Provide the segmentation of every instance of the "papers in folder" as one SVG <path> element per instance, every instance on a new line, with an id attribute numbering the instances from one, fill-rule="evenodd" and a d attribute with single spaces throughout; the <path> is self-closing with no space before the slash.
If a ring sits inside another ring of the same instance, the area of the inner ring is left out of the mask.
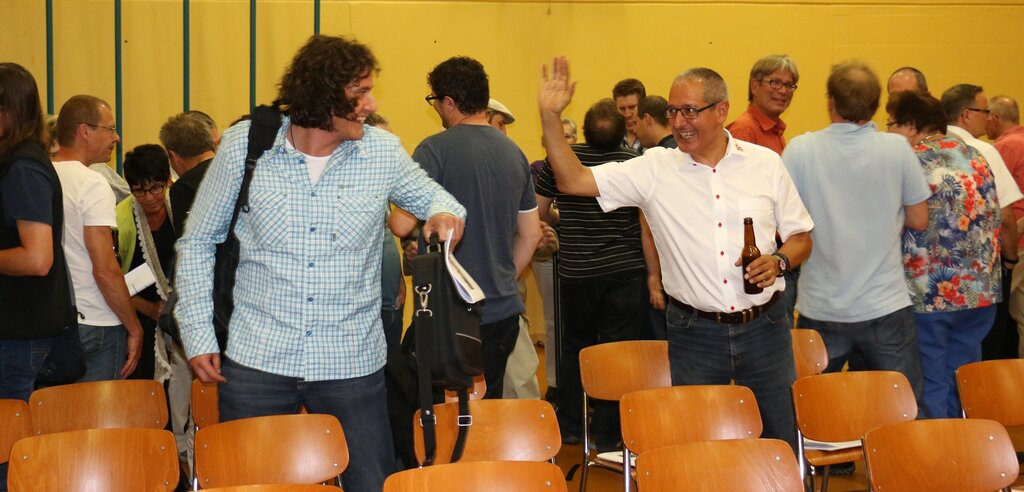
<path id="1" fill-rule="evenodd" d="M 156 283 L 156 279 L 152 270 L 147 263 L 142 263 L 140 266 L 125 274 L 125 281 L 129 291 L 129 295 L 133 296 L 137 294 L 141 291 Z"/>
<path id="2" fill-rule="evenodd" d="M 482 290 L 472 277 L 468 274 L 451 253 L 450 250 L 451 241 L 453 236 L 453 230 L 449 230 L 445 243 L 445 249 L 444 254 L 446 265 L 448 269 L 453 283 L 461 298 L 466 302 L 471 304 L 483 300 L 485 296 Z"/>
<path id="3" fill-rule="evenodd" d="M 827 442 L 814 440 L 805 438 L 804 441 L 804 447 L 808 449 L 826 451 L 835 451 L 855 448 L 861 446 L 861 441 L 858 440 L 842 442 Z"/>

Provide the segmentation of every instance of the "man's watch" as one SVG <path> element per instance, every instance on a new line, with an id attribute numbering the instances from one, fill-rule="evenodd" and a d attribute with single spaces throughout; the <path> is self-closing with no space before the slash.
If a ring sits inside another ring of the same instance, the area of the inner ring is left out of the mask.
<path id="1" fill-rule="evenodd" d="M 771 255 L 778 260 L 778 264 L 779 272 L 777 277 L 781 277 L 785 272 L 789 270 L 789 262 L 788 257 L 780 252 L 776 252 Z"/>

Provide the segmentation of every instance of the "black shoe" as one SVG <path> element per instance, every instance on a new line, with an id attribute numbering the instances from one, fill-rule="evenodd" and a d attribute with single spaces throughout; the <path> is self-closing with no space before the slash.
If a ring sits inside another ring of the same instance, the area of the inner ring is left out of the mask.
<path id="1" fill-rule="evenodd" d="M 841 463 L 835 464 L 830 466 L 829 471 L 829 476 L 848 476 L 853 474 L 855 469 L 855 462 L 848 462 L 846 463 Z"/>

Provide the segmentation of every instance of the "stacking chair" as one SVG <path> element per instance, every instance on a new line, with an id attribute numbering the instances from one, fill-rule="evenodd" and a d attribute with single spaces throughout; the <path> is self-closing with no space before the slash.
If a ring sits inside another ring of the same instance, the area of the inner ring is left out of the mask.
<path id="1" fill-rule="evenodd" d="M 76 430 L 108 428 L 145 428 L 164 429 L 168 420 L 168 407 L 162 383 L 152 380 L 114 380 L 106 381 L 77 383 L 38 389 L 31 394 L 29 403 L 33 427 L 36 435 Z"/>
<path id="2" fill-rule="evenodd" d="M 460 462 L 479 461 L 551 461 L 558 453 L 561 446 L 561 437 L 554 409 L 550 403 L 541 400 L 509 399 L 474 400 L 469 403 L 471 419 L 468 423 L 469 430 Z M 434 405 L 436 421 L 436 464 L 449 463 L 459 428 L 459 415 L 458 403 L 445 403 Z M 420 414 L 418 410 L 413 418 L 416 459 L 422 463 L 425 455 L 423 437 L 418 425 Z"/>
<path id="3" fill-rule="evenodd" d="M 205 383 L 196 378 L 192 383 L 191 398 L 191 410 L 194 423 L 196 430 L 219 422 L 218 392 L 217 383 Z"/>
<path id="4" fill-rule="evenodd" d="M 620 401 L 620 411 L 623 442 L 623 465 L 630 463 L 630 454 L 637 455 L 657 448 L 696 441 L 759 438 L 762 431 L 762 422 L 754 394 L 749 388 L 742 386 L 720 385 L 696 385 L 651 389 L 628 393 Z M 623 473 L 623 490 L 630 491 L 630 473 Z"/>
<path id="5" fill-rule="evenodd" d="M 469 400 L 481 400 L 485 396 L 487 387 L 484 375 L 481 375 L 474 378 L 474 383 L 472 388 L 470 388 L 468 392 Z M 458 402 L 458 392 L 453 390 L 445 390 L 445 402 Z"/>
<path id="6" fill-rule="evenodd" d="M 52 492 L 147 491 L 171 492 L 177 487 L 179 466 L 174 436 L 168 431 L 160 429 L 126 428 L 122 429 L 94 429 L 52 433 L 22 439 L 13 446 L 8 481 L 11 491 Z"/>
<path id="7" fill-rule="evenodd" d="M 228 487 L 219 487 L 211 489 L 204 489 L 204 492 L 340 492 L 339 487 L 317 484 L 263 484 L 259 485 L 248 485 Z"/>
<path id="8" fill-rule="evenodd" d="M 346 441 L 339 422 L 334 416 L 318 414 L 298 414 L 248 418 L 206 426 L 195 433 L 195 473 L 200 487 L 207 488 L 256 484 L 301 483 L 314 484 L 336 479 L 347 467 L 349 458 Z"/>
<path id="9" fill-rule="evenodd" d="M 821 336 L 815 329 L 792 329 L 791 332 L 797 378 L 820 374 L 826 369 L 829 360 L 825 345 Z"/>
<path id="10" fill-rule="evenodd" d="M 445 464 L 407 470 L 389 476 L 384 485 L 383 492 L 567 492 L 567 486 L 559 466 L 549 463 L 522 461 L 480 461 L 461 463 Z"/>
<path id="11" fill-rule="evenodd" d="M 980 418 L 998 421 L 1006 427 L 1016 450 L 1024 450 L 1024 440 L 1021 435 L 1024 424 L 1024 359 L 1006 359 L 984 361 L 967 364 L 957 370 L 956 377 L 963 414 L 967 418 Z"/>
<path id="12" fill-rule="evenodd" d="M 20 399 L 0 399 L 0 464 L 8 462 L 13 445 L 19 440 L 32 435 L 32 430 L 28 404 Z"/>
<path id="13" fill-rule="evenodd" d="M 585 490 L 590 467 L 595 466 L 622 472 L 624 467 L 615 460 L 603 459 L 596 456 L 592 457 L 590 452 L 589 405 L 589 398 L 613 401 L 620 401 L 625 394 L 646 389 L 661 388 L 672 386 L 668 357 L 668 345 L 666 341 L 623 341 L 595 345 L 582 349 L 579 355 L 581 380 L 583 391 L 583 430 L 582 449 L 583 455 L 580 488 L 581 492 Z"/>
<path id="14" fill-rule="evenodd" d="M 906 378 L 901 373 L 890 371 L 860 371 L 823 374 L 797 379 L 792 388 L 798 435 L 798 458 L 800 462 L 802 476 L 806 471 L 806 463 L 823 468 L 821 492 L 827 491 L 830 466 L 839 463 L 859 461 L 863 458 L 860 440 L 867 431 L 883 425 L 914 420 L 917 415 L 917 406 L 912 388 Z M 845 446 L 830 450 L 808 449 L 806 439 L 829 443 L 846 443 Z M 804 476 L 810 483 L 810 489 L 814 489 L 814 475 Z"/>
<path id="15" fill-rule="evenodd" d="M 802 492 L 802 484 L 797 462 L 792 450 L 786 442 L 772 439 L 744 439 L 736 440 L 697 441 L 655 449 L 640 454 L 636 461 L 639 490 L 646 492 L 712 491 L 732 492 L 742 491 Z"/>
<path id="16" fill-rule="evenodd" d="M 936 419 L 900 423 L 877 428 L 866 433 L 863 440 L 869 482 L 873 490 L 892 492 L 932 490 L 947 492 L 988 492 L 1001 489 L 1006 490 L 1017 478 L 1019 471 L 1016 455 L 1005 428 L 997 421 L 984 419 Z"/>

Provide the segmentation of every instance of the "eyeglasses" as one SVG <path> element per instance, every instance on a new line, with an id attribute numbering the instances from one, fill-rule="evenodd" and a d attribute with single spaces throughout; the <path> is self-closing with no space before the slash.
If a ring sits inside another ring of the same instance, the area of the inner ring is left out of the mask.
<path id="1" fill-rule="evenodd" d="M 424 98 L 424 99 L 429 106 L 433 106 L 433 101 L 435 100 L 439 100 L 443 99 L 443 96 L 429 95 Z"/>
<path id="2" fill-rule="evenodd" d="M 984 109 L 967 107 L 966 110 L 976 112 L 982 113 L 986 115 L 988 115 L 991 113 L 990 109 Z"/>
<path id="3" fill-rule="evenodd" d="M 115 134 L 117 133 L 117 128 L 114 126 L 105 126 L 87 123 L 84 122 L 80 124 L 84 124 L 92 128 L 97 129 L 102 129 Z"/>
<path id="4" fill-rule="evenodd" d="M 784 87 L 792 92 L 796 91 L 798 87 L 796 83 L 785 83 L 780 80 L 776 79 L 765 79 L 761 81 L 766 83 L 774 90 L 780 90 Z"/>
<path id="5" fill-rule="evenodd" d="M 700 108 L 696 108 L 688 107 L 678 108 L 670 106 L 666 107 L 665 114 L 669 120 L 674 120 L 677 114 L 681 114 L 686 120 L 693 120 L 697 118 L 700 113 L 713 107 L 722 102 L 723 101 L 717 101 Z"/>
<path id="6" fill-rule="evenodd" d="M 131 192 L 136 198 L 143 198 L 147 193 L 154 196 L 158 196 L 163 194 L 165 190 L 165 185 L 157 185 L 147 189 L 132 189 Z"/>
<path id="7" fill-rule="evenodd" d="M 888 120 L 886 123 L 886 127 L 889 128 L 899 125 L 899 123 L 895 121 L 891 120 Z"/>

